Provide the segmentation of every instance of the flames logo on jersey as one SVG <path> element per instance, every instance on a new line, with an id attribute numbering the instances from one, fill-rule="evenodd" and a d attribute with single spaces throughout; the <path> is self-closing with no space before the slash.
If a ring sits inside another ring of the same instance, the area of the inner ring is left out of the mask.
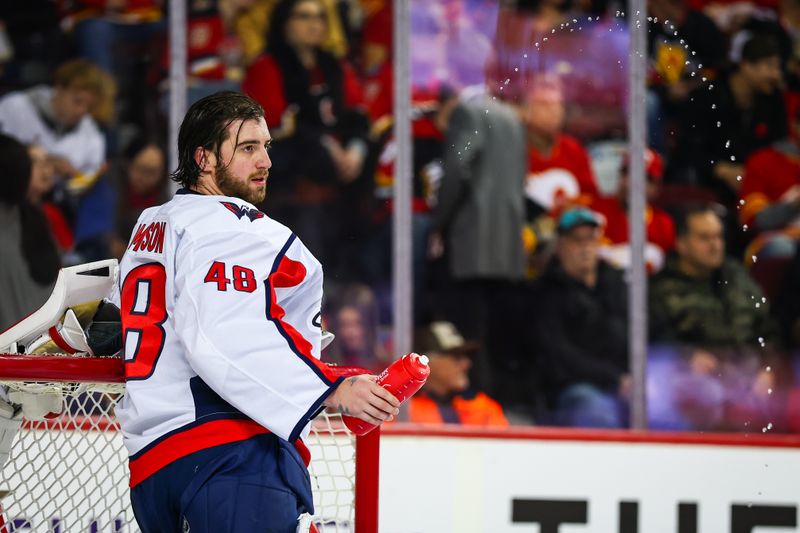
<path id="1" fill-rule="evenodd" d="M 265 217 L 264 213 L 256 209 L 251 209 L 247 207 L 238 205 L 234 203 L 230 202 L 220 202 L 225 208 L 235 215 L 240 219 L 245 216 L 252 222 L 258 219 Z"/>

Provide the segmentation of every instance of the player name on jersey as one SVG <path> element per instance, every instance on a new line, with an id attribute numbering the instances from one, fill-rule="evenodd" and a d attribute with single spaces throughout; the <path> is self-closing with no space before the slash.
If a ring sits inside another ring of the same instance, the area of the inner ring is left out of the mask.
<path id="1" fill-rule="evenodd" d="M 149 224 L 140 224 L 137 229 L 129 245 L 128 249 L 137 252 L 141 250 L 149 252 L 162 253 L 166 224 L 166 222 L 153 222 Z"/>

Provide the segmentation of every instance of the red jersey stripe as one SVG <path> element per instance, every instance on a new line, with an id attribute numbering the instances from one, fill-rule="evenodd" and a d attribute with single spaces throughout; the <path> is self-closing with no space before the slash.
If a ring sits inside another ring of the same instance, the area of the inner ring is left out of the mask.
<path id="1" fill-rule="evenodd" d="M 220 445 L 241 441 L 260 434 L 270 433 L 267 429 L 252 420 L 214 420 L 181 432 L 176 433 L 163 440 L 136 458 L 130 461 L 130 487 L 132 488 L 171 463 L 192 453 Z"/>

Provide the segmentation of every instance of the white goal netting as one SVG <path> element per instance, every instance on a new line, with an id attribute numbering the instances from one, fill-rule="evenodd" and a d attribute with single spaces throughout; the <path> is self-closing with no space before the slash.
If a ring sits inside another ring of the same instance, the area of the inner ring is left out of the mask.
<path id="1" fill-rule="evenodd" d="M 80 394 L 64 394 L 62 415 L 43 421 L 25 422 L 12 447 L 11 455 L 0 476 L 0 499 L 3 509 L 0 533 L 24 532 L 71 533 L 133 533 L 139 531 L 132 512 L 129 498 L 127 456 L 114 414 L 114 407 L 119 394 L 85 392 Z M 307 444 L 312 454 L 310 469 L 316 510 L 315 523 L 322 532 L 353 532 L 355 492 L 355 438 L 346 429 L 339 415 L 323 414 L 315 420 Z"/>

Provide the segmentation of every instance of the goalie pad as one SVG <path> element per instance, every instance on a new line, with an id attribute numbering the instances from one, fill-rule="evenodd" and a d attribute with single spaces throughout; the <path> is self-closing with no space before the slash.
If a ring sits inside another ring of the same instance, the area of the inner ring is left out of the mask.
<path id="1" fill-rule="evenodd" d="M 103 308 L 103 298 L 110 295 L 118 274 L 117 260 L 105 260 L 61 269 L 52 294 L 41 308 L 0 334 L 0 352 L 16 353 L 20 351 L 35 354 L 62 353 L 95 355 L 93 344 L 85 331 Z M 80 388 L 72 384 L 15 382 L 8 384 L 8 392 L 2 386 L 0 397 L 21 406 L 21 412 L 28 420 L 38 420 L 61 412 L 65 390 L 72 394 L 80 393 Z M 100 336 L 101 342 L 93 343 L 107 353 L 109 340 L 114 335 L 105 332 Z M 106 323 L 107 311 L 102 318 Z"/>
<path id="2" fill-rule="evenodd" d="M 68 309 L 64 315 L 63 322 L 49 328 L 48 332 L 32 342 L 26 347 L 26 351 L 31 354 L 60 353 L 74 354 L 79 352 L 94 355 L 89 345 L 87 337 L 80 322 L 77 317 L 73 309 Z"/>
<path id="3" fill-rule="evenodd" d="M 114 258 L 60 269 L 52 294 L 41 308 L 0 334 L 0 352 L 9 352 L 16 353 L 21 346 L 27 348 L 30 343 L 58 324 L 67 310 L 71 308 L 75 309 L 76 316 L 81 319 L 82 304 L 94 305 L 89 316 L 92 317 L 97 308 L 97 304 L 110 294 L 118 274 L 118 264 Z"/>
<path id="4" fill-rule="evenodd" d="M 36 421 L 40 420 L 60 414 L 62 410 L 63 400 L 61 388 L 47 385 L 42 385 L 39 391 L 30 386 L 24 390 L 14 390 L 7 393 L 12 403 L 21 406 L 21 413 L 27 420 Z"/>

